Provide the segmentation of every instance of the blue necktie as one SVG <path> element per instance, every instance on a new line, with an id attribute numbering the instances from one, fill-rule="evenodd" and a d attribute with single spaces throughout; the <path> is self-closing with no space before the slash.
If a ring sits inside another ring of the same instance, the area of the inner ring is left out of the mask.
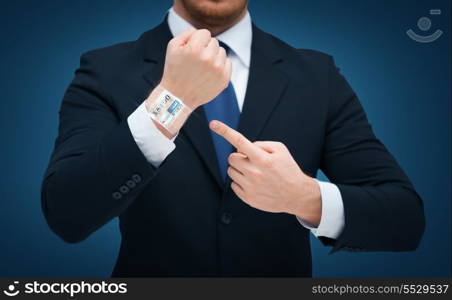
<path id="1" fill-rule="evenodd" d="M 205 114 L 209 122 L 213 120 L 218 120 L 224 123 L 234 129 L 238 128 L 240 113 L 236 96 L 233 85 L 230 81 L 228 85 L 216 98 L 204 105 Z M 224 182 L 226 183 L 228 163 L 227 159 L 233 148 L 226 140 L 212 131 L 211 132 L 212 140 L 215 148 L 219 169 Z M 220 41 L 220 44 L 226 51 L 229 55 L 229 47 Z"/>

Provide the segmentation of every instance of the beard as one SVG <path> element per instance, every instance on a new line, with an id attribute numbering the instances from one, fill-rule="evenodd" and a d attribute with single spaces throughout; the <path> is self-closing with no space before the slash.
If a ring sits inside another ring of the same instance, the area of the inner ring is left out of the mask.
<path id="1" fill-rule="evenodd" d="M 248 0 L 179 0 L 180 2 L 193 19 L 199 23 L 211 26 L 220 26 L 231 25 L 236 22 L 246 9 Z"/>

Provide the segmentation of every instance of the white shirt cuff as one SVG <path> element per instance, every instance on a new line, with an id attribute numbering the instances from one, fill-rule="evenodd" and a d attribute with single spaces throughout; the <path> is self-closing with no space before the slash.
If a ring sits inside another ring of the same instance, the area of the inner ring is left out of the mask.
<path id="1" fill-rule="evenodd" d="M 342 232 L 345 224 L 344 208 L 343 205 L 342 197 L 338 188 L 336 185 L 328 182 L 318 181 L 320 189 L 322 205 L 321 219 L 318 227 L 314 228 L 297 216 L 298 221 L 306 228 L 310 229 L 313 234 L 317 237 L 322 236 L 334 239 L 337 239 Z"/>
<path id="2" fill-rule="evenodd" d="M 157 168 L 175 148 L 174 139 L 170 139 L 163 135 L 150 118 L 146 109 L 144 101 L 127 119 L 128 124 L 133 137 L 137 145 L 150 164 Z"/>

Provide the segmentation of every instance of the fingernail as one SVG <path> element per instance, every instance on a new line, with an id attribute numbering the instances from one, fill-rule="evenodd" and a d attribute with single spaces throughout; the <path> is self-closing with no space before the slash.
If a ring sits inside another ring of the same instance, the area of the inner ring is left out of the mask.
<path id="1" fill-rule="evenodd" d="M 210 127 L 211 129 L 215 129 L 218 128 L 218 122 L 216 121 L 211 121 L 210 123 Z"/>

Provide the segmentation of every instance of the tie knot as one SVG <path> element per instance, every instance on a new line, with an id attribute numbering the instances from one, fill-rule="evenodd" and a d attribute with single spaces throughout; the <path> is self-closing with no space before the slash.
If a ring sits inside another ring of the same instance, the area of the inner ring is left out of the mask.
<path id="1" fill-rule="evenodd" d="M 230 53 L 230 47 L 228 45 L 221 41 L 219 41 L 219 45 L 225 49 L 228 56 Z"/>

